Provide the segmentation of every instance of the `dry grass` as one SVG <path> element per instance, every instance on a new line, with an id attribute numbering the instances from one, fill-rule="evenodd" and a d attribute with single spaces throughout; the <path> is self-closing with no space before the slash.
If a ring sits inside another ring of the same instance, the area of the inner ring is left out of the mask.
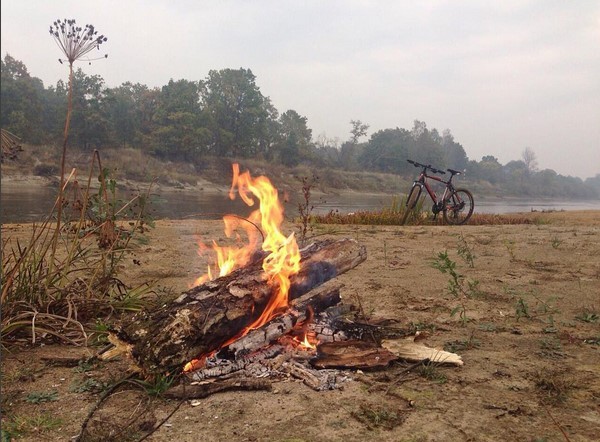
<path id="1" fill-rule="evenodd" d="M 313 215 L 312 221 L 316 223 L 327 224 L 346 224 L 369 225 L 402 225 L 402 221 L 404 210 L 404 205 L 401 200 L 400 204 L 395 203 L 392 207 L 378 211 L 362 211 L 346 214 L 344 214 L 334 211 L 324 215 Z M 473 214 L 466 225 L 507 225 L 530 224 L 546 224 L 550 221 L 540 215 L 518 214 Z M 415 216 L 409 218 L 407 224 L 416 225 L 444 225 L 443 217 L 439 213 L 436 220 L 433 220 L 431 214 L 427 212 L 417 210 Z"/>
<path id="2" fill-rule="evenodd" d="M 3 346 L 25 337 L 34 343 L 41 339 L 59 340 L 67 344 L 80 345 L 87 341 L 85 322 L 100 317 L 106 317 L 118 310 L 134 310 L 139 308 L 146 293 L 147 285 L 133 289 L 126 286 L 117 276 L 122 260 L 129 254 L 131 239 L 145 230 L 143 194 L 125 203 L 118 202 L 114 192 L 116 185 L 104 170 L 100 175 L 100 187 L 97 191 L 91 189 L 91 176 L 96 173 L 92 162 L 87 186 L 82 189 L 68 177 L 63 195 L 71 195 L 73 200 L 63 200 L 60 193 L 53 208 L 43 224 L 32 224 L 27 237 L 14 238 L 4 231 L 1 248 L 1 268 L 0 273 L 2 286 L 1 299 L 1 336 Z M 125 217 L 126 209 L 139 202 L 139 211 L 129 218 Z M 68 206 L 71 210 L 58 211 L 57 206 L 61 200 L 64 209 Z M 61 225 L 57 224 L 55 220 L 59 213 L 63 215 Z"/>
<path id="3" fill-rule="evenodd" d="M 545 368 L 533 373 L 532 377 L 536 387 L 541 396 L 542 403 L 554 405 L 560 404 L 565 402 L 570 392 L 575 386 L 575 381 L 569 377 L 569 373 L 565 370 L 547 369 Z"/>

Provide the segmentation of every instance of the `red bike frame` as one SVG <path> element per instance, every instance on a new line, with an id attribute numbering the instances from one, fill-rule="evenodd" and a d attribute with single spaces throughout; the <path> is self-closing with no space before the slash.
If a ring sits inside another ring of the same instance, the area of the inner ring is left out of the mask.
<path id="1" fill-rule="evenodd" d="M 445 201 L 448 197 L 448 195 L 452 188 L 450 181 L 445 181 L 439 177 L 427 175 L 425 171 L 421 171 L 421 172 L 418 178 L 415 182 L 425 187 L 434 204 L 438 206 L 438 199 L 437 195 L 433 189 L 429 185 L 425 179 L 432 179 L 441 183 L 446 184 L 443 195 L 442 196 L 441 201 Z"/>

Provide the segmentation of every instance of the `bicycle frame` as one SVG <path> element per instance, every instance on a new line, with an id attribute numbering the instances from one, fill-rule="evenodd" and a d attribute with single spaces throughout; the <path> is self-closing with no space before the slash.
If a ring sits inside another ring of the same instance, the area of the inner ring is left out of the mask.
<path id="1" fill-rule="evenodd" d="M 439 205 L 439 201 L 445 201 L 448 197 L 453 188 L 451 181 L 452 177 L 447 181 L 445 181 L 441 178 L 436 176 L 427 175 L 426 171 L 421 171 L 419 177 L 415 180 L 413 185 L 419 185 L 420 187 L 424 187 L 435 205 Z M 427 181 L 427 179 L 431 179 L 442 183 L 446 185 L 441 200 L 439 200 L 437 194 L 431 187 Z"/>

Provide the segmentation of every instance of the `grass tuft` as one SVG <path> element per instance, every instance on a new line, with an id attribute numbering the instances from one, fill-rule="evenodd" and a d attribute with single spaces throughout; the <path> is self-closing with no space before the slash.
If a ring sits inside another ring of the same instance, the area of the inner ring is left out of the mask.
<path id="1" fill-rule="evenodd" d="M 351 413 L 353 417 L 366 426 L 369 430 L 373 430 L 377 428 L 382 428 L 390 430 L 403 423 L 406 418 L 405 414 L 398 410 L 381 405 L 367 404 L 361 404 L 358 409 Z"/>
<path id="2" fill-rule="evenodd" d="M 545 369 L 545 368 L 538 371 L 533 374 L 533 380 L 537 389 L 542 395 L 542 402 L 553 405 L 561 404 L 565 402 L 570 392 L 575 386 L 574 380 L 568 378 L 568 372 L 558 370 Z"/>

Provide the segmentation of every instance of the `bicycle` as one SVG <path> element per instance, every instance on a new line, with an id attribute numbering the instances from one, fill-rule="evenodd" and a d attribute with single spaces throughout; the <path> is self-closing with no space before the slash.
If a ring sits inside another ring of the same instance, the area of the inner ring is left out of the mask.
<path id="1" fill-rule="evenodd" d="M 465 224 L 469 219 L 473 213 L 474 207 L 474 200 L 470 191 L 460 188 L 456 189 L 452 183 L 453 176 L 463 173 L 459 171 L 451 169 L 446 169 L 451 175 L 449 180 L 445 181 L 440 177 L 426 174 L 429 169 L 433 174 L 445 174 L 446 172 L 435 168 L 430 165 L 426 165 L 410 160 L 406 160 L 410 163 L 422 170 L 417 179 L 415 180 L 406 200 L 406 208 L 402 220 L 402 226 L 406 223 L 409 215 L 414 209 L 422 194 L 423 188 L 427 191 L 433 202 L 432 212 L 435 220 L 440 210 L 443 214 L 443 218 L 447 224 L 458 225 Z M 445 184 L 444 194 L 439 198 L 426 180 L 431 179 Z"/>

